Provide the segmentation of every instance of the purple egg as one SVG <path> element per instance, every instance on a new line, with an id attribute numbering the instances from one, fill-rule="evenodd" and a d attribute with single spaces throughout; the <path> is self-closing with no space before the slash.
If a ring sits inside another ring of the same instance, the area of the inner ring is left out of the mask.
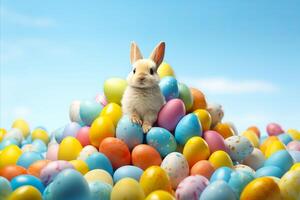
<path id="1" fill-rule="evenodd" d="M 288 150 L 299 151 L 300 151 L 300 142 L 298 141 L 292 141 L 288 143 L 287 148 Z"/>
<path id="2" fill-rule="evenodd" d="M 211 153 L 215 152 L 216 151 L 221 150 L 226 152 L 226 148 L 224 139 L 220 134 L 215 131 L 207 130 L 209 131 L 205 131 L 203 137 L 207 143 L 209 147 Z"/>
<path id="3" fill-rule="evenodd" d="M 64 129 L 63 134 L 63 138 L 67 137 L 68 136 L 76 137 L 77 132 L 80 130 L 81 126 L 76 122 L 72 122 L 68 124 L 67 124 Z"/>
<path id="4" fill-rule="evenodd" d="M 269 124 L 268 124 L 266 129 L 269 136 L 276 136 L 283 133 L 284 131 L 280 125 L 276 123 L 271 123 Z"/>
<path id="5" fill-rule="evenodd" d="M 183 181 L 181 181 L 176 190 L 176 199 L 179 200 L 198 200 L 201 194 L 204 190 L 209 184 L 209 183 L 208 179 L 203 176 L 199 175 L 194 175 L 196 176 L 190 176 L 186 177 Z"/>

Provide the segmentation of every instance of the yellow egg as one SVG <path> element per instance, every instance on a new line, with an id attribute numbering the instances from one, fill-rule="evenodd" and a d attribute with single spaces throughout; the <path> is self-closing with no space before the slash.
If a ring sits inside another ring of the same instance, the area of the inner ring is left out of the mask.
<path id="1" fill-rule="evenodd" d="M 284 144 L 281 141 L 277 140 L 275 142 L 274 140 L 271 144 L 270 142 L 270 145 L 266 147 L 265 154 L 266 158 L 268 158 L 274 153 L 280 150 L 284 150 L 286 149 Z"/>
<path id="2" fill-rule="evenodd" d="M 209 158 L 209 162 L 212 164 L 215 169 L 219 168 L 220 167 L 224 167 L 224 166 L 232 168 L 233 167 L 233 163 L 230 157 L 226 152 L 219 150 L 220 151 L 215 151 L 214 154 L 213 152 Z"/>
<path id="3" fill-rule="evenodd" d="M 122 179 L 116 183 L 112 190 L 111 195 L 111 200 L 143 200 L 145 199 L 145 195 L 142 188 L 138 182 L 134 179 L 130 178 L 124 178 Z"/>
<path id="4" fill-rule="evenodd" d="M 13 191 L 8 200 L 42 200 L 42 196 L 38 189 L 32 186 L 26 185 L 27 186 L 22 186 Z"/>
<path id="5" fill-rule="evenodd" d="M 84 175 L 84 179 L 85 178 L 87 182 L 100 181 L 104 182 L 113 186 L 113 180 L 111 176 L 107 171 L 100 169 L 96 169 L 92 170 L 88 172 Z"/>
<path id="6" fill-rule="evenodd" d="M 300 170 L 292 170 L 294 171 L 289 171 L 283 175 L 279 182 L 279 186 L 281 191 L 281 194 L 284 200 L 296 200 L 300 199 Z"/>
<path id="7" fill-rule="evenodd" d="M 122 110 L 120 106 L 118 104 L 114 103 L 110 103 L 106 105 L 101 112 L 100 116 L 105 116 L 110 118 L 113 121 L 115 128 L 119 120 L 122 116 Z"/>
<path id="8" fill-rule="evenodd" d="M 107 137 L 114 137 L 115 135 L 115 127 L 112 121 L 109 117 L 105 117 L 101 116 L 96 119 L 93 122 L 90 128 L 89 137 L 92 145 L 98 148 L 103 139 L 104 139 Z"/>
<path id="9" fill-rule="evenodd" d="M 21 119 L 17 119 L 17 121 L 16 119 L 12 125 L 12 128 L 16 128 L 20 129 L 24 137 L 27 137 L 28 136 L 30 132 L 30 128 L 28 123 L 25 120 Z"/>
<path id="10" fill-rule="evenodd" d="M 65 138 L 64 138 L 60 144 L 59 143 L 58 156 L 58 160 L 67 160 L 65 161 L 75 160 L 79 154 L 82 149 L 82 145 L 81 144 L 76 138 L 69 136 Z"/>
<path id="11" fill-rule="evenodd" d="M 259 139 L 255 133 L 256 132 L 250 131 L 245 131 L 241 134 L 244 136 L 251 142 L 254 147 L 258 148 L 259 146 Z"/>
<path id="12" fill-rule="evenodd" d="M 162 62 L 158 68 L 157 72 L 160 78 L 166 77 L 167 76 L 171 76 L 175 77 L 174 71 L 170 65 L 165 62 Z"/>
<path id="13" fill-rule="evenodd" d="M 234 135 L 234 132 L 230 125 L 225 123 L 218 123 L 214 128 L 213 130 L 217 132 L 225 139 L 229 137 Z"/>
<path id="14" fill-rule="evenodd" d="M 2 151 L 0 155 L 0 168 L 11 164 L 16 164 L 18 160 L 22 153 L 21 149 L 18 146 L 14 145 L 10 145 L 6 147 L 2 150 Z"/>
<path id="15" fill-rule="evenodd" d="M 207 110 L 203 109 L 198 109 L 193 112 L 198 118 L 201 123 L 202 129 L 204 131 L 209 130 L 211 126 L 212 119 L 210 114 Z"/>
<path id="16" fill-rule="evenodd" d="M 79 171 L 82 175 L 86 174 L 89 170 L 89 168 L 87 164 L 82 160 L 71 160 L 73 161 L 69 161 L 74 167 L 77 171 Z"/>
<path id="17" fill-rule="evenodd" d="M 274 141 L 279 141 L 279 139 L 275 136 L 271 136 L 267 138 L 260 146 L 260 150 L 265 154 L 267 147 Z"/>
<path id="18" fill-rule="evenodd" d="M 2 128 L 0 128 L 0 142 L 1 142 L 3 138 L 6 133 L 6 130 Z"/>
<path id="19" fill-rule="evenodd" d="M 175 198 L 169 193 L 165 191 L 161 190 L 157 190 L 157 191 L 152 192 L 147 196 L 145 200 L 175 200 Z"/>
<path id="20" fill-rule="evenodd" d="M 299 131 L 295 129 L 291 129 L 287 130 L 287 133 L 295 140 L 300 140 L 300 131 Z"/>
<path id="21" fill-rule="evenodd" d="M 296 170 L 300 170 L 300 163 L 297 163 L 293 164 L 293 165 L 290 169 L 290 171 Z"/>
<path id="22" fill-rule="evenodd" d="M 186 158 L 188 162 L 190 167 L 191 167 L 197 162 L 201 160 L 205 160 L 209 157 L 210 153 L 210 151 L 208 145 L 204 139 L 198 136 L 194 136 L 188 140 L 184 147 L 183 152 L 184 157 Z"/>
<path id="23" fill-rule="evenodd" d="M 121 105 L 121 100 L 124 92 L 127 86 L 127 81 L 123 79 L 119 78 L 109 78 L 111 79 L 107 79 L 104 83 L 104 93 L 106 98 L 109 104 L 113 102 L 118 104 Z"/>
<path id="24" fill-rule="evenodd" d="M 144 191 L 145 195 L 147 195 L 156 190 L 164 190 L 168 192 L 172 192 L 170 191 L 172 190 L 170 180 L 167 174 L 161 167 L 157 166 L 151 166 L 144 171 L 140 179 L 140 183 Z"/>
<path id="25" fill-rule="evenodd" d="M 45 144 L 48 144 L 49 142 L 49 136 L 46 130 L 40 128 L 36 128 L 38 129 L 33 130 L 31 134 L 32 140 L 38 139 L 42 140 Z"/>

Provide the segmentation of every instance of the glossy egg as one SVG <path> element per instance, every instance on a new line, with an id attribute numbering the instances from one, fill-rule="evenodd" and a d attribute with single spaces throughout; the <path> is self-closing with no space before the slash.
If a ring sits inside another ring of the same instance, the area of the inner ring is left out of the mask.
<path id="1" fill-rule="evenodd" d="M 81 160 L 85 160 L 91 155 L 96 152 L 98 152 L 98 151 L 95 147 L 91 145 L 88 145 L 84 147 L 80 152 L 77 158 L 77 159 Z"/>
<path id="2" fill-rule="evenodd" d="M 185 111 L 185 106 L 182 100 L 178 99 L 172 99 L 166 103 L 161 109 L 158 115 L 158 117 L 157 122 L 159 126 L 166 129 L 170 131 L 173 131 L 178 123 L 185 114 L 186 110 Z"/>
<path id="3" fill-rule="evenodd" d="M 19 158 L 17 162 L 17 165 L 21 166 L 25 168 L 27 168 L 32 164 L 37 161 L 42 160 L 43 160 L 43 156 L 39 153 L 35 152 L 24 152 Z"/>
<path id="4" fill-rule="evenodd" d="M 251 177 L 255 177 L 255 171 L 250 167 L 246 165 L 240 164 L 238 164 L 234 166 L 233 169 L 237 171 L 241 171 L 249 174 Z"/>
<path id="5" fill-rule="evenodd" d="M 259 147 L 259 139 L 255 133 L 254 131 L 245 131 L 241 134 L 248 139 L 256 149 L 257 148 Z"/>
<path id="6" fill-rule="evenodd" d="M 42 140 L 45 144 L 48 144 L 50 140 L 49 136 L 46 130 L 45 130 L 41 128 L 37 128 L 33 130 L 31 134 L 32 140 L 38 139 Z"/>
<path id="7" fill-rule="evenodd" d="M 3 200 L 8 198 L 9 195 L 12 191 L 12 189 L 9 181 L 5 178 L 1 176 L 0 177 L 0 199 L 4 199 Z"/>
<path id="8" fill-rule="evenodd" d="M 112 175 L 113 173 L 113 168 L 111 163 L 108 157 L 104 154 L 99 152 L 96 152 L 92 154 L 84 161 L 88 164 L 89 170 L 100 169 L 102 169 L 106 171 Z"/>
<path id="9" fill-rule="evenodd" d="M 198 109 L 205 109 L 207 108 L 207 104 L 205 96 L 201 91 L 195 88 L 190 88 L 191 93 L 193 97 L 193 105 L 191 109 L 190 110 L 190 111 L 194 111 Z"/>
<path id="10" fill-rule="evenodd" d="M 121 105 L 119 105 L 115 103 L 110 103 L 106 105 L 101 112 L 100 116 L 105 116 L 109 117 L 112 121 L 115 127 L 116 125 L 117 127 L 118 122 L 122 116 L 122 110 L 120 106 Z"/>
<path id="11" fill-rule="evenodd" d="M 280 190 L 282 195 L 283 199 L 300 199 L 300 191 L 299 187 L 300 183 L 300 170 L 292 170 L 294 171 L 289 171 L 285 174 L 283 176 L 280 180 L 279 183 Z"/>
<path id="12" fill-rule="evenodd" d="M 247 128 L 247 131 L 252 131 L 256 134 L 259 139 L 261 134 L 259 128 L 256 126 L 251 126 Z"/>
<path id="13" fill-rule="evenodd" d="M 26 175 L 21 175 L 17 176 L 11 180 L 11 186 L 13 190 L 15 190 L 21 186 L 30 185 L 34 187 L 40 191 L 42 194 L 45 188 L 41 180 L 34 176 L 25 174 Z"/>
<path id="14" fill-rule="evenodd" d="M 89 170 L 89 168 L 87 164 L 85 164 L 87 163 L 81 160 L 71 160 L 73 161 L 68 161 L 73 165 L 74 169 L 75 169 L 83 175 L 87 173 Z"/>
<path id="15" fill-rule="evenodd" d="M 233 166 L 233 163 L 230 157 L 226 152 L 219 150 L 220 151 L 216 151 L 210 155 L 209 160 L 209 161 L 213 166 L 216 170 L 217 169 L 220 167 L 226 166 L 230 168 L 234 167 Z"/>
<path id="16" fill-rule="evenodd" d="M 6 165 L 8 166 L 1 167 L 0 170 L 0 176 L 5 178 L 10 181 L 12 179 L 17 176 L 24 174 L 27 174 L 27 170 L 23 167 L 16 165 Z"/>
<path id="17" fill-rule="evenodd" d="M 228 181 L 228 185 L 229 185 L 236 195 L 238 197 L 239 197 L 241 193 L 247 184 L 253 180 L 254 178 L 253 176 L 246 172 L 242 171 L 233 171 L 230 175 L 230 177 Z"/>
<path id="18" fill-rule="evenodd" d="M 191 110 L 191 109 L 193 105 L 193 97 L 190 90 L 188 86 L 183 83 L 178 83 L 179 94 L 179 98 L 184 102 L 185 108 L 187 111 Z"/>
<path id="19" fill-rule="evenodd" d="M 225 139 L 225 144 L 231 158 L 236 161 L 240 161 L 247 157 L 249 155 L 250 155 L 253 150 L 253 146 L 249 140 L 245 137 L 241 136 L 232 136 Z"/>
<path id="20" fill-rule="evenodd" d="M 91 125 L 94 120 L 98 117 L 103 108 L 103 106 L 94 101 L 90 100 L 87 100 L 80 103 L 80 118 L 84 125 L 89 126 Z"/>
<path id="21" fill-rule="evenodd" d="M 60 139 L 62 139 L 68 136 L 75 137 L 76 137 L 77 133 L 80 129 L 82 127 L 76 122 L 73 122 L 66 124 L 63 131 L 62 136 L 62 138 Z M 62 141 L 56 141 L 59 143 Z"/>
<path id="22" fill-rule="evenodd" d="M 42 153 L 46 152 L 47 151 L 47 147 L 45 143 L 41 140 L 40 139 L 36 139 L 31 143 L 35 150 L 36 151 Z"/>
<path id="23" fill-rule="evenodd" d="M 139 144 L 141 145 L 138 145 L 133 149 L 131 154 L 132 158 L 132 164 L 144 170 L 151 166 L 160 166 L 160 165 L 162 161 L 161 157 L 159 153 L 156 149 L 149 145 L 143 144 Z"/>
<path id="24" fill-rule="evenodd" d="M 212 175 L 210 179 L 211 182 L 216 182 L 214 181 L 222 180 L 226 182 L 228 182 L 231 176 L 231 174 L 233 171 L 234 170 L 228 167 L 221 167 L 217 169 Z"/>
<path id="25" fill-rule="evenodd" d="M 205 160 L 201 160 L 199 161 L 193 165 L 190 171 L 190 174 L 193 175 L 201 175 L 207 178 L 208 179 L 210 179 L 211 176 L 215 170 L 213 166 L 209 161 Z"/>
<path id="26" fill-rule="evenodd" d="M 171 66 L 167 63 L 166 62 L 162 62 L 159 66 L 157 70 L 157 72 L 159 76 L 161 79 L 167 76 L 171 76 L 175 77 L 175 75 L 174 71 Z"/>
<path id="27" fill-rule="evenodd" d="M 288 151 L 284 150 L 279 150 L 281 151 L 278 151 L 272 155 L 265 161 L 264 166 L 276 166 L 282 169 L 284 173 L 290 169 L 290 168 L 293 164 L 293 159 L 291 155 L 290 155 Z"/>
<path id="28" fill-rule="evenodd" d="M 123 166 L 119 168 L 114 172 L 113 179 L 116 184 L 119 180 L 120 180 L 124 178 L 132 178 L 136 180 L 137 181 L 139 181 L 141 176 L 143 172 L 143 170 L 135 166 L 134 166 L 126 165 L 128 166 Z"/>
<path id="29" fill-rule="evenodd" d="M 42 196 L 38 189 L 32 186 L 27 185 L 25 186 L 20 187 L 17 189 L 10 195 L 9 200 L 42 200 Z"/>
<path id="30" fill-rule="evenodd" d="M 112 188 L 113 187 L 109 184 L 105 183 L 101 181 L 94 181 L 89 183 L 89 187 L 91 195 L 91 196 L 90 200 L 110 200 L 110 199 Z"/>
<path id="31" fill-rule="evenodd" d="M 145 195 L 143 190 L 141 186 L 135 179 L 129 178 L 125 178 L 116 183 L 116 184 L 113 188 L 111 194 L 111 200 L 124 200 L 128 199 L 137 200 L 143 200 L 145 199 Z"/>
<path id="32" fill-rule="evenodd" d="M 172 99 L 180 97 L 179 96 L 179 91 L 177 81 L 174 77 L 168 76 L 161 79 L 159 84 L 160 88 L 161 91 L 166 101 L 168 101 Z"/>
<path id="33" fill-rule="evenodd" d="M 89 136 L 90 127 L 86 126 L 82 127 L 81 127 L 76 134 L 76 139 L 80 142 L 82 146 L 85 146 L 90 145 L 90 141 Z"/>
<path id="34" fill-rule="evenodd" d="M 237 199 L 235 195 L 235 194 L 231 188 L 225 181 L 219 180 L 220 181 L 216 181 L 208 185 L 202 193 L 199 199 L 200 200 L 235 200 Z"/>
<path id="35" fill-rule="evenodd" d="M 159 152 L 162 157 L 164 157 L 168 154 L 176 150 L 177 145 L 174 137 L 169 131 L 163 128 L 158 127 L 154 127 L 150 129 L 150 130 L 147 134 L 146 138 L 147 144 L 153 147 Z"/>
<path id="36" fill-rule="evenodd" d="M 113 123 L 111 119 L 107 117 L 106 117 L 101 116 L 96 119 L 93 122 L 90 128 L 90 131 L 89 136 L 91 144 L 96 147 L 99 147 L 100 143 L 107 137 L 114 137 L 115 135 L 115 128 Z"/>
<path id="37" fill-rule="evenodd" d="M 198 200 L 201 194 L 205 188 L 209 185 L 209 181 L 204 177 L 199 175 L 194 175 L 196 176 L 190 176 L 186 178 L 179 184 L 177 189 L 176 192 L 176 199 L 179 200 Z"/>
<path id="38" fill-rule="evenodd" d="M 119 78 L 109 78 L 111 79 L 107 79 L 104 83 L 104 93 L 108 103 L 115 103 L 121 105 L 121 100 L 124 92 L 127 86 L 127 81 L 123 79 Z"/>
<path id="39" fill-rule="evenodd" d="M 226 151 L 226 148 L 224 138 L 219 134 L 215 131 L 208 130 L 210 131 L 204 131 L 203 137 L 208 145 L 209 147 L 210 152 L 212 153 L 218 150 Z"/>
<path id="40" fill-rule="evenodd" d="M 111 175 L 106 171 L 101 169 L 96 169 L 92 170 L 88 172 L 84 175 L 84 177 L 88 183 L 91 183 L 95 181 L 101 181 L 113 186 L 113 179 Z"/>
<path id="41" fill-rule="evenodd" d="M 266 129 L 269 136 L 276 136 L 284 132 L 282 128 L 279 124 L 275 123 L 271 123 L 267 125 Z"/>
<path id="42" fill-rule="evenodd" d="M 169 193 L 165 191 L 161 190 L 157 190 L 157 191 L 152 192 L 147 196 L 145 200 L 175 200 L 174 196 L 173 196 Z"/>
<path id="43" fill-rule="evenodd" d="M 223 123 L 219 123 L 212 129 L 217 132 L 225 139 L 227 138 L 235 135 L 234 131 L 230 125 L 231 124 Z"/>
<path id="44" fill-rule="evenodd" d="M 6 147 L 5 147 L 2 151 L 0 155 L 0 168 L 8 165 L 15 164 L 16 164 L 18 160 L 22 153 L 21 149 L 17 146 L 15 145 L 11 145 Z"/>
<path id="45" fill-rule="evenodd" d="M 254 148 L 251 154 L 246 157 L 242 162 L 244 164 L 249 166 L 253 169 L 256 170 L 263 166 L 263 165 L 265 161 L 265 157 L 261 151 L 260 149 L 256 148 Z"/>
<path id="46" fill-rule="evenodd" d="M 288 134 L 287 133 L 283 133 L 283 134 L 278 135 L 278 139 L 284 144 L 286 145 L 290 142 L 293 141 L 292 137 Z"/>
<path id="47" fill-rule="evenodd" d="M 49 160 L 40 160 L 35 162 L 29 166 L 27 171 L 28 173 L 29 174 L 35 176 L 39 178 L 40 177 L 40 173 L 43 168 L 52 161 Z"/>
<path id="48" fill-rule="evenodd" d="M 261 177 L 268 176 L 272 176 L 276 177 L 281 178 L 281 177 L 284 173 L 284 171 L 278 167 L 274 166 L 265 166 L 261 168 L 256 171 L 255 176 L 256 178 Z"/>
<path id="49" fill-rule="evenodd" d="M 58 159 L 61 160 L 66 160 L 68 161 L 76 159 L 82 149 L 82 145 L 81 144 L 76 138 L 68 136 L 69 137 L 64 138 L 60 144 L 59 143 L 58 155 Z"/>
<path id="50" fill-rule="evenodd" d="M 198 118 L 201 124 L 203 131 L 206 131 L 210 129 L 212 121 L 212 119 L 210 114 L 207 110 L 203 109 L 198 109 L 193 112 Z"/>

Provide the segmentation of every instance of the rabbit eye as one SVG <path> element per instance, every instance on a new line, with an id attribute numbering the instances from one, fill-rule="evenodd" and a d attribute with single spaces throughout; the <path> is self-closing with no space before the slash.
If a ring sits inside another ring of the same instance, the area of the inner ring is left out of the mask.
<path id="1" fill-rule="evenodd" d="M 136 70 L 134 67 L 133 72 L 135 75 Z"/>
<path id="2" fill-rule="evenodd" d="M 154 73 L 154 71 L 151 67 L 150 69 L 150 74 L 153 75 Z"/>

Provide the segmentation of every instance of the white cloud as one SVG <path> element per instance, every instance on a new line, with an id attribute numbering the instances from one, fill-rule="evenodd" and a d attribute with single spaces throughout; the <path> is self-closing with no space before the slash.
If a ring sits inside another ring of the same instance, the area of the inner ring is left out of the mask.
<path id="1" fill-rule="evenodd" d="M 206 92 L 214 94 L 230 94 L 251 93 L 272 93 L 278 91 L 279 89 L 277 86 L 270 82 L 259 80 L 237 80 L 233 79 L 216 77 L 211 77 L 213 78 L 201 78 L 197 79 L 193 78 L 187 78 L 183 79 L 187 84 L 191 86 L 196 87 Z"/>
<path id="2" fill-rule="evenodd" d="M 31 109 L 25 106 L 18 106 L 14 108 L 12 112 L 13 118 L 25 118 L 25 119 L 29 117 L 31 114 Z"/>

